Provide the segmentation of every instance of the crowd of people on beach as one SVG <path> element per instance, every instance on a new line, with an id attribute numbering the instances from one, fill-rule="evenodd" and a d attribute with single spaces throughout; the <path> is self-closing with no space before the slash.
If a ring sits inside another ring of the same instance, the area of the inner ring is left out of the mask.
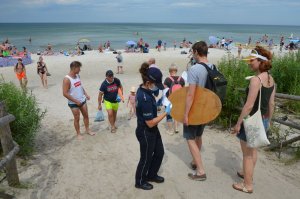
<path id="1" fill-rule="evenodd" d="M 144 190 L 151 190 L 154 186 L 149 182 L 162 183 L 166 180 L 163 176 L 158 175 L 164 155 L 164 147 L 158 124 L 167 116 L 168 129 L 174 129 L 175 134 L 179 132 L 177 124 L 173 120 L 171 116 L 171 111 L 178 111 L 172 109 L 172 104 L 166 105 L 163 110 L 158 111 L 157 102 L 157 97 L 162 90 L 169 89 L 165 96 L 169 96 L 175 90 L 174 85 L 179 89 L 188 84 L 188 93 L 185 99 L 181 99 L 185 103 L 183 127 L 183 137 L 185 138 L 192 157 L 190 164 L 190 168 L 196 172 L 187 174 L 189 179 L 197 181 L 205 181 L 207 177 L 202 158 L 201 151 L 203 144 L 202 138 L 206 125 L 191 125 L 189 119 L 193 102 L 196 98 L 196 87 L 205 87 L 208 79 L 208 72 L 206 67 L 213 69 L 215 66 L 208 61 L 208 46 L 204 40 L 193 44 L 191 49 L 193 58 L 195 61 L 185 72 L 188 74 L 186 79 L 177 75 L 177 68 L 176 64 L 171 64 L 169 68 L 169 75 L 163 82 L 163 76 L 161 71 L 155 62 L 155 58 L 151 58 L 146 62 L 142 63 L 139 69 L 142 81 L 137 90 L 134 86 L 130 88 L 130 93 L 128 97 L 127 105 L 130 109 L 128 119 L 136 118 L 137 124 L 135 133 L 140 146 L 140 158 L 136 169 L 135 180 L 135 187 Z M 241 182 L 232 184 L 233 189 L 246 193 L 253 193 L 253 178 L 254 170 L 257 160 L 257 149 L 248 146 L 243 123 L 243 119 L 248 115 L 253 115 L 260 107 L 263 117 L 262 119 L 265 129 L 269 128 L 270 122 L 274 109 L 275 83 L 269 71 L 272 67 L 272 56 L 271 52 L 260 46 L 256 46 L 251 52 L 250 56 L 245 59 L 248 63 L 251 70 L 257 74 L 250 79 L 249 87 L 247 89 L 246 102 L 242 110 L 237 122 L 232 131 L 239 138 L 243 156 L 242 169 L 236 173 L 242 180 Z M 94 137 L 96 132 L 92 132 L 89 127 L 89 119 L 87 105 L 86 101 L 91 99 L 82 85 L 79 75 L 82 65 L 79 61 L 73 61 L 70 65 L 70 71 L 65 77 L 63 81 L 63 95 L 67 98 L 69 106 L 74 118 L 74 126 L 79 140 L 83 139 L 80 130 L 79 120 L 81 112 L 83 117 L 86 133 Z M 98 110 L 102 111 L 104 106 L 107 112 L 109 124 L 109 129 L 112 133 L 116 133 L 118 128 L 116 124 L 119 103 L 125 101 L 123 95 L 124 90 L 121 80 L 115 77 L 113 70 L 107 70 L 105 74 L 105 78 L 99 89 L 98 102 Z"/>
<path id="2" fill-rule="evenodd" d="M 222 37 L 222 39 L 218 37 L 217 37 L 212 41 L 210 43 L 209 47 L 212 48 L 216 48 L 223 49 L 229 51 L 235 46 L 238 50 L 238 57 L 240 57 L 241 52 L 243 48 L 250 49 L 255 47 L 256 46 L 263 46 L 267 48 L 271 51 L 275 46 L 279 46 L 279 50 L 281 53 L 283 49 L 291 51 L 296 50 L 299 48 L 300 41 L 299 38 L 287 38 L 290 40 L 286 43 L 285 38 L 282 34 L 280 37 L 278 44 L 275 43 L 273 38 L 271 38 L 266 34 L 265 34 L 260 38 L 258 38 L 254 43 L 251 36 L 249 36 L 248 41 L 244 43 L 236 43 L 233 47 L 232 44 L 234 44 L 233 38 L 228 38 Z"/>
<path id="3" fill-rule="evenodd" d="M 11 44 L 8 38 L 0 45 L 0 57 L 10 57 L 8 56 L 22 57 L 27 56 L 28 52 L 26 47 L 22 47 L 22 49 L 20 52 L 17 48 L 17 47 Z"/>
<path id="4" fill-rule="evenodd" d="M 254 43 L 251 35 L 245 43 L 234 43 L 233 38 L 219 37 L 215 37 L 215 41 L 209 43 L 209 48 L 216 48 L 223 49 L 229 51 L 233 48 L 232 44 L 235 44 L 235 46 L 238 50 L 239 57 L 243 48 L 250 49 L 258 45 L 263 46 L 271 50 L 277 45 L 274 41 L 274 39 L 270 37 L 265 33 L 261 38 L 258 38 Z M 89 42 L 85 43 L 83 42 L 81 46 L 79 42 L 76 45 L 74 50 L 60 50 L 59 52 L 55 52 L 52 45 L 49 43 L 43 51 L 37 50 L 36 54 L 46 56 L 57 55 L 61 54 L 67 56 L 75 56 L 85 55 L 84 51 L 89 51 L 93 49 Z M 0 46 L 0 57 L 15 56 L 26 56 L 28 53 L 26 46 L 22 47 L 22 51 L 19 51 L 16 46 L 12 45 L 7 38 Z M 143 38 L 140 38 L 137 42 L 131 41 L 125 47 L 124 52 L 130 53 L 131 52 L 148 53 L 150 46 L 148 42 L 145 42 Z M 294 38 L 288 37 L 289 41 L 287 42 L 285 36 L 280 36 L 280 39 L 278 43 L 279 51 L 286 50 L 292 51 L 298 49 L 300 42 L 299 38 Z M 117 53 L 117 51 L 111 47 L 111 41 L 109 40 L 103 44 L 99 43 L 98 49 L 99 53 L 110 52 Z M 173 46 L 174 50 L 178 47 L 179 48 L 190 48 L 193 43 L 184 38 L 178 46 L 176 40 L 173 41 Z M 167 51 L 167 41 L 165 40 L 158 39 L 155 47 L 159 52 L 162 50 Z M 31 44 L 31 36 L 29 40 Z"/>

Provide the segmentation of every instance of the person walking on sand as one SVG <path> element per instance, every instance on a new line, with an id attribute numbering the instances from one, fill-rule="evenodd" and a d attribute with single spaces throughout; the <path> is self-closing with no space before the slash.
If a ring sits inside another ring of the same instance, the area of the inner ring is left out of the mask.
<path id="1" fill-rule="evenodd" d="M 117 74 L 123 74 L 124 73 L 123 68 L 123 56 L 122 56 L 120 51 L 119 50 L 117 54 L 118 54 L 116 57 L 118 66 L 117 67 Z"/>
<path id="2" fill-rule="evenodd" d="M 128 108 L 129 106 L 130 112 L 129 110 L 128 120 L 132 119 L 131 118 L 136 116 L 136 91 L 135 87 L 131 87 L 130 94 L 128 98 L 127 105 Z"/>
<path id="3" fill-rule="evenodd" d="M 196 88 L 197 86 L 204 87 L 206 83 L 207 79 L 208 73 L 205 67 L 201 63 L 201 62 L 205 64 L 212 69 L 213 65 L 214 64 L 210 64 L 207 58 L 208 50 L 208 46 L 204 41 L 200 41 L 195 43 L 192 47 L 193 58 L 197 61 L 187 72 L 188 76 L 187 77 L 187 82 L 189 83 L 187 96 L 186 101 L 184 117 L 183 136 L 187 141 L 189 149 L 191 153 L 193 159 L 190 165 L 192 169 L 197 171 L 194 174 L 189 172 L 188 177 L 193 180 L 202 181 L 206 180 L 207 177 L 204 168 L 200 151 L 202 146 L 202 136 L 204 131 L 205 125 L 189 125 L 188 116 L 192 106 L 194 100 Z"/>
<path id="4" fill-rule="evenodd" d="M 89 125 L 89 121 L 88 110 L 86 102 L 86 100 L 90 100 L 90 97 L 86 92 L 82 85 L 80 78 L 79 73 L 81 69 L 82 65 L 81 63 L 77 61 L 73 61 L 70 65 L 70 70 L 69 74 L 64 77 L 63 82 L 63 96 L 68 99 L 68 105 L 70 108 L 73 114 L 74 118 L 74 125 L 77 135 L 78 140 L 82 140 L 84 138 L 83 137 L 80 132 L 80 123 L 79 125 L 80 117 L 80 111 L 83 116 L 84 125 L 85 127 L 86 133 L 94 137 L 95 133 L 90 130 Z"/>
<path id="5" fill-rule="evenodd" d="M 221 41 L 221 48 L 224 48 L 225 47 L 225 43 L 226 41 L 224 37 L 223 37 Z"/>
<path id="6" fill-rule="evenodd" d="M 282 49 L 284 45 L 284 36 L 281 36 L 280 41 L 280 52 L 282 52 Z"/>
<path id="7" fill-rule="evenodd" d="M 14 71 L 22 89 L 26 89 L 28 81 L 26 73 L 25 65 L 22 63 L 22 59 L 20 58 L 19 57 L 18 62 L 14 68 Z"/>
<path id="8" fill-rule="evenodd" d="M 47 69 L 46 64 L 43 60 L 43 57 L 41 56 L 40 55 L 39 60 L 37 63 L 37 72 L 41 79 L 43 87 L 47 89 L 48 88 L 47 81 L 47 77 L 48 69 Z"/>
<path id="9" fill-rule="evenodd" d="M 167 98 L 173 92 L 178 89 L 185 86 L 185 82 L 183 78 L 179 76 L 177 76 L 177 72 L 178 70 L 177 66 L 173 63 L 169 68 L 169 72 L 170 76 L 165 79 L 164 84 L 167 88 L 169 88 L 168 92 L 166 94 Z M 173 118 L 170 115 L 167 115 L 167 125 L 168 129 L 167 130 L 167 134 L 172 135 L 175 133 L 179 133 L 178 126 L 178 122 L 174 120 L 173 122 Z"/>
<path id="10" fill-rule="evenodd" d="M 257 159 L 257 149 L 248 147 L 247 140 L 243 123 L 243 118 L 249 115 L 251 116 L 258 111 L 259 101 L 261 100 L 261 110 L 262 118 L 265 130 L 269 128 L 271 119 L 274 111 L 274 107 L 275 103 L 274 101 L 276 92 L 274 79 L 269 73 L 269 71 L 272 67 L 271 61 L 272 57 L 272 53 L 260 46 L 258 46 L 251 52 L 250 56 L 245 59 L 249 62 L 249 68 L 257 74 L 251 78 L 249 86 L 246 91 L 247 96 L 246 98 L 246 102 L 235 126 L 232 133 L 238 135 L 236 136 L 240 139 L 240 143 L 243 155 L 242 167 L 242 171 L 238 171 L 237 174 L 240 178 L 244 179 L 243 182 L 232 184 L 233 188 L 239 191 L 249 193 L 253 193 L 253 181 L 254 169 L 256 165 Z M 261 98 L 259 100 L 260 94 L 260 87 L 261 89 Z"/>
<path id="11" fill-rule="evenodd" d="M 156 65 L 156 61 L 155 58 L 151 57 L 153 58 L 149 58 L 148 63 L 150 68 L 153 67 L 160 68 Z"/>
<path id="12" fill-rule="evenodd" d="M 238 57 L 240 60 L 241 56 L 242 48 L 242 44 L 239 44 L 238 49 Z"/>
<path id="13" fill-rule="evenodd" d="M 161 71 L 157 68 L 153 67 L 149 69 L 149 64 L 145 62 L 141 66 L 139 70 L 141 74 L 143 83 L 140 86 L 137 91 L 136 98 L 136 107 L 137 121 L 136 136 L 140 146 L 140 157 L 139 162 L 137 166 L 135 177 L 135 187 L 141 189 L 145 190 L 149 190 L 153 189 L 153 185 L 148 182 L 164 183 L 164 178 L 158 175 L 159 170 L 163 159 L 164 153 L 164 149 L 159 129 L 158 128 L 158 124 L 166 115 L 170 114 L 171 108 L 170 104 L 166 109 L 164 114 L 158 115 L 157 114 L 156 102 L 152 92 L 159 89 L 161 90 L 165 89 L 162 83 L 162 75 Z"/>
<path id="14" fill-rule="evenodd" d="M 100 43 L 98 49 L 99 53 L 103 53 L 103 50 L 102 43 Z"/>
<path id="15" fill-rule="evenodd" d="M 110 125 L 111 133 L 115 133 L 117 128 L 115 124 L 116 123 L 117 113 L 119 105 L 118 100 L 118 90 L 120 89 L 123 94 L 123 88 L 121 83 L 119 79 L 114 77 L 114 75 L 113 71 L 109 70 L 106 73 L 106 78 L 102 83 L 99 90 L 98 101 L 98 110 L 102 110 L 102 105 L 101 105 L 103 98 L 104 100 L 104 104 L 108 114 L 108 117 Z"/>
<path id="16" fill-rule="evenodd" d="M 149 58 L 148 62 L 149 66 L 149 68 L 155 67 L 156 68 L 160 68 L 156 65 L 156 61 L 155 58 L 151 57 L 153 58 Z M 159 112 L 161 110 L 162 102 L 162 97 L 159 99 L 158 100 L 156 104 L 157 104 L 157 108 Z M 153 92 L 153 95 L 156 97 L 158 97 L 159 93 L 159 90 L 157 90 Z"/>
<path id="17" fill-rule="evenodd" d="M 162 40 L 160 38 L 157 43 L 158 44 L 157 47 L 158 51 L 160 52 L 162 44 Z"/>

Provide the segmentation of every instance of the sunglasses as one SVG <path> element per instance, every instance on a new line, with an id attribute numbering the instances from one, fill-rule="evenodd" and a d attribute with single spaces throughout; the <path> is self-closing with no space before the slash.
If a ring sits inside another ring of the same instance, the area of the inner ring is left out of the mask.
<path id="1" fill-rule="evenodd" d="M 256 58 L 258 58 L 265 61 L 268 61 L 268 58 L 259 54 L 254 48 L 252 51 L 251 49 L 251 53 L 250 56 L 252 56 Z"/>

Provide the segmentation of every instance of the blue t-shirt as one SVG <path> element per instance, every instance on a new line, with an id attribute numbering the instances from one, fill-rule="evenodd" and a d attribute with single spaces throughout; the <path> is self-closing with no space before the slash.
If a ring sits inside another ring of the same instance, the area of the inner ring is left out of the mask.
<path id="1" fill-rule="evenodd" d="M 138 126 L 147 126 L 147 125 L 144 121 L 151 120 L 156 117 L 157 117 L 157 110 L 156 101 L 153 95 L 151 90 L 149 90 L 145 89 L 141 87 L 137 90 L 136 97 L 136 108 L 137 122 Z"/>
<path id="2" fill-rule="evenodd" d="M 116 103 L 118 101 L 116 101 L 118 93 L 118 88 L 122 87 L 121 86 L 121 83 L 119 79 L 118 78 L 114 78 L 114 81 L 111 83 L 110 83 L 105 79 L 101 85 L 100 89 L 99 90 L 104 93 L 104 100 L 108 101 L 112 103 Z"/>
<path id="3" fill-rule="evenodd" d="M 158 46 L 161 46 L 162 42 L 161 40 L 158 40 Z"/>

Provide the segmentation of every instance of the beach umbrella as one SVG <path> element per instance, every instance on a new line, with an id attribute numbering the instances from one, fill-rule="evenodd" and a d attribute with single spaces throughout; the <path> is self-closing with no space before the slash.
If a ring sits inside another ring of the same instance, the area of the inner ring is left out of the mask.
<path id="1" fill-rule="evenodd" d="M 89 43 L 90 41 L 90 40 L 86 38 L 82 38 L 81 40 L 80 38 L 78 42 L 81 43 Z"/>
<path id="2" fill-rule="evenodd" d="M 298 39 L 291 39 L 290 42 L 295 43 L 295 44 L 299 42 L 300 42 L 300 40 Z"/>
<path id="3" fill-rule="evenodd" d="M 127 41 L 126 44 L 130 46 L 132 45 L 136 45 L 136 42 L 135 42 L 131 40 L 129 41 Z"/>
<path id="4" fill-rule="evenodd" d="M 214 45 L 214 44 L 218 44 L 217 43 L 220 39 L 214 36 L 209 36 L 209 39 L 210 43 Z"/>

